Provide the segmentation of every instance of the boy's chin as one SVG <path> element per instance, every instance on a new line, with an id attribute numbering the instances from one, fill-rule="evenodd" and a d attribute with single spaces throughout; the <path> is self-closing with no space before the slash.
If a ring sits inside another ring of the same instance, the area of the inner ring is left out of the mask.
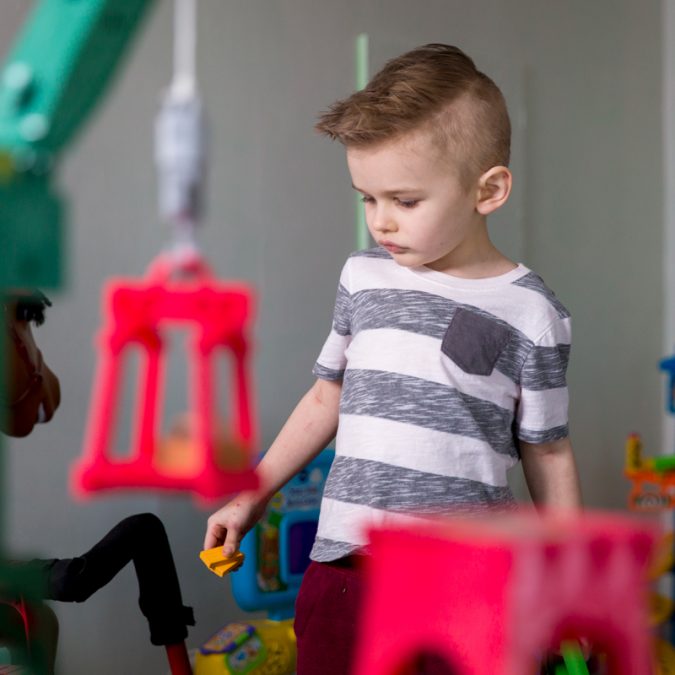
<path id="1" fill-rule="evenodd" d="M 401 254 L 392 254 L 392 258 L 399 266 L 407 268 L 417 268 L 425 266 L 428 262 L 423 259 L 406 252 Z"/>
<path id="2" fill-rule="evenodd" d="M 406 267 L 417 266 L 421 264 L 416 256 L 408 249 L 396 250 L 392 250 L 388 248 L 385 248 L 393 260 L 399 264 Z"/>

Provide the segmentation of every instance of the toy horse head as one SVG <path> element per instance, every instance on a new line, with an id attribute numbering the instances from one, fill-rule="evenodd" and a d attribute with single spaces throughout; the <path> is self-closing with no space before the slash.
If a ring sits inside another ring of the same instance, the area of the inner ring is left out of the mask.
<path id="1" fill-rule="evenodd" d="M 60 391 L 59 380 L 46 364 L 33 336 L 31 324 L 39 325 L 43 322 L 46 307 L 52 304 L 40 291 L 13 293 L 0 298 L 0 310 L 3 314 L 5 335 L 2 340 L 6 353 L 4 361 L 5 386 L 0 388 L 0 431 L 10 436 L 21 437 L 27 436 L 36 424 L 50 421 L 60 402 Z"/>

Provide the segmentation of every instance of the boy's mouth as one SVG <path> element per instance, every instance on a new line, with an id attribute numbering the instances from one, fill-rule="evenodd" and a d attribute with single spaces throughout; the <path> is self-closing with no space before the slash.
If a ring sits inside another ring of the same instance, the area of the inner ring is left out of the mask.
<path id="1" fill-rule="evenodd" d="M 379 242 L 379 245 L 387 250 L 392 253 L 403 253 L 406 249 L 386 240 L 383 241 Z"/>

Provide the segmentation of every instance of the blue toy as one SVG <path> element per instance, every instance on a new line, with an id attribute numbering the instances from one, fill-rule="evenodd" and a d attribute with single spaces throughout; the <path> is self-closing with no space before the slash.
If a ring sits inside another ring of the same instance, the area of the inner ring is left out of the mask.
<path id="1" fill-rule="evenodd" d="M 666 408 L 671 414 L 675 414 L 675 356 L 671 356 L 661 360 L 659 363 L 659 368 L 668 374 L 668 382 L 666 394 Z"/>
<path id="2" fill-rule="evenodd" d="M 295 671 L 296 657 L 296 645 L 293 623 L 294 604 L 304 572 L 309 564 L 309 554 L 316 534 L 320 504 L 327 475 L 334 457 L 333 450 L 325 450 L 290 481 L 273 497 L 263 518 L 242 540 L 240 550 L 244 557 L 244 564 L 231 576 L 233 594 L 239 606 L 246 611 L 268 611 L 268 619 L 227 624 L 213 635 L 197 652 L 194 670 L 195 675 L 289 675 Z"/>

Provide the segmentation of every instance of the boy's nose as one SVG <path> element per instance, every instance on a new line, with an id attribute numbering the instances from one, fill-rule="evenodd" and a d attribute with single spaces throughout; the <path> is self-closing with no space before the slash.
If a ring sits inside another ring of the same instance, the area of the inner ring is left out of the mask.
<path id="1" fill-rule="evenodd" d="M 398 229 L 396 224 L 394 220 L 385 213 L 376 214 L 373 225 L 375 231 L 383 233 L 388 232 L 394 232 Z"/>

